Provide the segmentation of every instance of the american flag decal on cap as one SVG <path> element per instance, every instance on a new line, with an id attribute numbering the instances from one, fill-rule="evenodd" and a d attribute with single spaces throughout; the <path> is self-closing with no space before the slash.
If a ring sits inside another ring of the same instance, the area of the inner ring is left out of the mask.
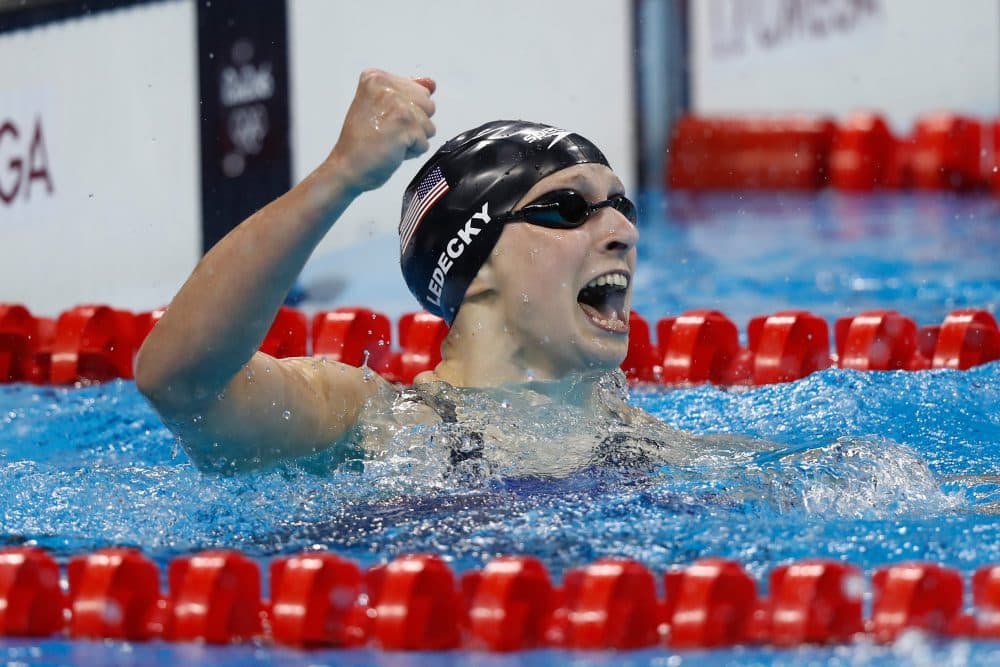
<path id="1" fill-rule="evenodd" d="M 400 242 L 400 250 L 401 254 L 409 243 L 419 224 L 429 210 L 431 206 L 449 191 L 449 186 L 439 166 L 427 173 L 419 185 L 402 218 L 399 226 Z"/>

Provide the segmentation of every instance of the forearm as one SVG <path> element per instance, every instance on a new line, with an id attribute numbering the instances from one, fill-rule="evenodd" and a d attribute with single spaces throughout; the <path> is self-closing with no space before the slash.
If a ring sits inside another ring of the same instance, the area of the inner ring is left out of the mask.
<path id="1" fill-rule="evenodd" d="M 137 381 L 145 393 L 168 402 L 210 397 L 222 390 L 259 347 L 280 305 L 314 248 L 360 191 L 351 186 L 347 167 L 329 159 L 300 184 L 247 219 L 220 241 L 198 264 L 142 347 L 137 365 Z"/>

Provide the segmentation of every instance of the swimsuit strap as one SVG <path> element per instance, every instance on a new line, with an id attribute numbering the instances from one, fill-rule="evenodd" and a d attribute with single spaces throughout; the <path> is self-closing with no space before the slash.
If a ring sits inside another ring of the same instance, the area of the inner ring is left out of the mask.
<path id="1" fill-rule="evenodd" d="M 423 403 L 439 416 L 443 424 L 456 426 L 452 431 L 453 437 L 448 440 L 449 462 L 453 467 L 466 460 L 483 459 L 484 439 L 482 432 L 470 429 L 462 428 L 458 419 L 456 402 L 441 393 L 433 393 L 421 390 L 415 385 L 413 389 L 413 400 Z M 629 468 L 650 467 L 654 465 L 654 459 L 650 454 L 651 450 L 662 449 L 663 443 L 649 437 L 618 432 L 606 436 L 595 449 L 592 460 L 594 465 L 604 467 Z"/>
<path id="2" fill-rule="evenodd" d="M 463 429 L 449 440 L 449 463 L 454 466 L 466 460 L 483 458 L 484 439 L 482 433 L 477 431 Z M 444 424 L 453 425 L 458 425 L 457 406 L 455 402 L 440 393 L 433 394 L 420 390 L 416 384 L 414 390 L 414 398 L 426 405 L 439 416 Z"/>
<path id="3" fill-rule="evenodd" d="M 649 453 L 649 449 L 662 449 L 663 443 L 645 436 L 638 436 L 622 433 L 613 433 L 602 440 L 595 451 L 593 457 L 594 464 L 604 467 L 611 466 L 621 468 L 650 467 L 655 462 Z"/>

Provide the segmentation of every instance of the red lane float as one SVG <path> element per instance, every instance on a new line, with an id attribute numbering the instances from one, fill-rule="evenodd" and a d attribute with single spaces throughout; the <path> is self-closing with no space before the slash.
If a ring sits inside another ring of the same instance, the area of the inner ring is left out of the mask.
<path id="1" fill-rule="evenodd" d="M 402 350 L 398 363 L 398 380 L 405 384 L 411 384 L 416 376 L 421 372 L 434 369 L 441 360 L 441 346 L 448 332 L 448 325 L 443 319 L 427 312 L 403 314 L 399 322 L 399 337 Z"/>
<path id="2" fill-rule="evenodd" d="M 673 188 L 696 190 L 719 190 L 774 189 L 815 190 L 827 184 L 829 155 L 834 133 L 834 124 L 826 119 L 802 117 L 718 118 L 700 117 L 689 115 L 678 120 L 673 129 L 668 156 L 668 185 Z"/>
<path id="3" fill-rule="evenodd" d="M 964 192 L 978 189 L 988 184 L 1000 190 L 1000 178 L 983 157 L 1000 154 L 1000 133 L 992 132 L 992 147 L 982 121 L 953 113 L 930 113 L 918 119 L 911 136 L 895 139 L 883 118 L 873 113 L 854 113 L 835 126 L 829 120 L 792 117 L 714 117 L 684 116 L 673 127 L 667 159 L 668 187 L 690 190 L 815 189 L 829 184 L 844 191 L 869 191 L 876 187 L 911 188 Z"/>
<path id="4" fill-rule="evenodd" d="M 99 305 L 77 307 L 63 313 L 58 318 L 48 364 L 49 381 L 54 384 L 71 384 L 82 381 L 100 382 L 118 378 L 131 379 L 133 359 L 136 349 L 134 338 L 134 316 L 130 312 Z"/>
<path id="5" fill-rule="evenodd" d="M 666 619 L 669 626 L 669 645 L 678 648 L 709 648 L 743 643 L 747 638 L 757 605 L 756 584 L 741 565 L 731 560 L 710 558 L 698 560 L 688 568 L 667 572 L 664 577 L 666 592 Z"/>
<path id="6" fill-rule="evenodd" d="M 982 125 L 975 119 L 947 113 L 938 113 L 924 116 L 918 120 L 915 131 L 912 164 L 914 186 L 920 189 L 966 191 L 979 187 L 982 183 L 981 177 Z"/>
<path id="7" fill-rule="evenodd" d="M 718 310 L 691 310 L 676 318 L 661 319 L 656 326 L 662 361 L 662 381 L 669 384 L 691 384 L 709 382 L 717 384 L 732 384 L 744 379 L 732 370 L 741 356 L 736 325 Z"/>
<path id="8" fill-rule="evenodd" d="M 824 560 L 808 560 L 774 568 L 770 578 L 770 595 L 767 607 L 770 618 L 769 638 L 775 645 L 788 646 L 806 643 L 836 643 L 849 641 L 854 635 L 863 632 L 862 607 L 863 580 L 857 567 L 839 562 Z"/>
<path id="9" fill-rule="evenodd" d="M 884 176 L 885 184 L 888 188 L 899 190 L 912 189 L 915 183 L 914 164 L 916 153 L 916 146 L 915 139 L 911 136 L 895 139 L 892 143 L 889 154 L 888 165 Z"/>
<path id="10" fill-rule="evenodd" d="M 946 634 L 961 610 L 963 601 L 963 588 L 961 575 L 957 571 L 936 564 L 924 563 L 908 563 L 877 569 L 872 577 L 873 597 L 872 632 L 877 640 L 887 642 L 895 640 L 905 629 L 916 629 L 937 634 Z"/>
<path id="11" fill-rule="evenodd" d="M 462 611 L 461 596 L 455 584 L 454 576 L 445 562 L 435 555 L 406 555 L 393 560 L 385 569 L 381 584 L 370 601 L 374 614 L 371 632 L 372 638 L 380 648 L 392 650 L 442 650 L 458 647 L 460 638 L 459 630 Z"/>
<path id="12" fill-rule="evenodd" d="M 260 581 L 259 568 L 255 562 L 235 551 L 214 550 L 172 560 L 168 572 L 173 625 L 173 639 L 180 641 L 202 640 L 211 643 L 226 643 L 249 639 L 262 633 Z"/>
<path id="13" fill-rule="evenodd" d="M 364 308 L 351 307 L 318 313 L 314 316 L 312 326 L 313 356 L 324 356 L 332 360 L 358 367 L 365 363 L 374 370 L 381 371 L 387 364 L 391 349 L 391 323 L 388 317 L 383 314 Z"/>
<path id="14" fill-rule="evenodd" d="M 704 648 L 765 642 L 778 646 L 847 642 L 864 632 L 883 642 L 893 641 L 908 628 L 947 636 L 1000 637 L 1000 564 L 981 567 L 971 579 L 975 613 L 962 614 L 963 582 L 958 571 L 932 563 L 904 563 L 877 569 L 872 578 L 872 616 L 866 625 L 862 618 L 863 581 L 857 567 L 832 560 L 804 560 L 775 568 L 770 575 L 770 597 L 759 600 L 755 582 L 736 561 L 708 558 L 664 575 L 665 598 L 658 598 L 653 574 L 637 561 L 608 558 L 565 572 L 561 589 L 554 588 L 542 563 L 533 557 L 499 557 L 480 571 L 464 572 L 460 591 L 450 567 L 436 555 L 406 555 L 362 573 L 356 564 L 329 553 L 310 553 L 274 559 L 269 568 L 272 602 L 260 600 L 260 572 L 255 562 L 233 551 L 211 551 L 176 559 L 169 566 L 170 596 L 159 595 L 157 566 L 135 549 L 110 548 L 71 559 L 67 566 L 69 597 L 61 590 L 59 564 L 40 548 L 24 547 L 0 550 L 0 636 L 47 636 L 64 630 L 74 638 L 227 642 L 256 638 L 296 647 L 373 645 L 392 650 L 441 650 L 459 647 L 501 652 L 547 647 L 586 649 L 633 649 L 665 643 L 674 648 Z"/>
<path id="15" fill-rule="evenodd" d="M 802 378 L 813 372 L 827 368 L 831 365 L 827 324 L 823 319 L 805 311 L 781 311 L 772 315 L 753 318 L 748 325 L 749 348 L 752 355 L 752 384 L 759 385 L 787 382 Z"/>
<path id="16" fill-rule="evenodd" d="M 655 581 L 651 572 L 636 561 L 622 559 L 602 559 L 584 569 L 571 603 L 567 605 L 565 647 L 580 649 L 635 649 L 654 645 L 658 642 L 661 613 L 656 596 Z"/>
<path id="17" fill-rule="evenodd" d="M 470 648 L 501 652 L 532 649 L 543 645 L 544 634 L 557 603 L 557 593 L 542 563 L 537 558 L 508 556 L 495 559 L 488 563 L 480 575 L 474 586 L 463 585 L 463 590 L 471 589 L 468 604 L 469 614 Z"/>
<path id="18" fill-rule="evenodd" d="M 561 585 L 556 591 L 556 604 L 548 621 L 544 633 L 544 645 L 555 647 L 565 647 L 567 643 L 569 621 L 568 616 L 569 610 L 574 608 L 583 584 L 584 576 L 584 567 L 568 569 L 564 572 Z"/>
<path id="19" fill-rule="evenodd" d="M 41 549 L 28 547 L 24 548 L 8 548 L 0 550 L 0 636 L 40 637 L 52 635 L 61 629 L 64 621 L 65 597 L 60 587 L 60 577 L 59 566 L 53 558 Z"/>
<path id="20" fill-rule="evenodd" d="M 35 384 L 47 384 L 51 383 L 50 371 L 52 351 L 55 339 L 57 319 L 40 317 L 36 319 L 38 333 L 37 342 L 33 348 L 32 361 L 29 365 L 28 381 Z"/>
<path id="21" fill-rule="evenodd" d="M 937 333 L 931 365 L 934 368 L 949 368 L 962 370 L 1000 359 L 1000 331 L 996 320 L 988 311 L 971 309 L 955 310 L 947 316 Z"/>
<path id="22" fill-rule="evenodd" d="M 830 357 L 828 328 L 824 319 L 804 311 L 785 311 L 752 319 L 748 326 L 748 348 L 740 347 L 737 326 L 719 310 L 694 310 L 656 322 L 657 341 L 652 340 L 649 322 L 636 312 L 630 314 L 631 333 L 627 355 L 621 367 L 631 381 L 686 385 L 708 382 L 721 385 L 755 385 L 792 381 L 837 362 L 840 367 L 861 370 L 919 370 L 929 368 L 965 369 L 1000 359 L 1000 330 L 993 315 L 982 309 L 953 310 L 942 325 L 916 329 L 913 321 L 894 311 L 870 311 L 835 322 L 836 358 Z M 58 322 L 33 316 L 22 306 L 0 303 L 0 382 L 22 381 L 63 383 L 90 382 L 131 376 L 134 353 L 164 311 L 158 310 L 135 315 L 103 306 L 82 306 L 62 314 Z M 385 315 L 363 308 L 345 308 L 317 314 L 312 323 L 313 352 L 359 367 L 367 359 L 368 367 L 392 382 L 411 383 L 416 375 L 437 365 L 448 328 L 442 319 L 425 312 L 404 314 L 398 323 L 402 350 L 391 350 L 391 323 Z M 308 351 L 305 314 L 291 308 L 282 308 L 260 349 L 275 356 L 302 355 Z"/>
<path id="23" fill-rule="evenodd" d="M 649 323 L 640 315 L 632 310 L 629 315 L 629 337 L 626 357 L 621 364 L 621 368 L 629 380 L 641 382 L 654 382 L 659 381 L 662 371 L 658 351 L 651 339 Z"/>
<path id="24" fill-rule="evenodd" d="M 153 562 L 134 549 L 109 548 L 100 550 L 95 553 L 71 559 L 68 566 L 69 593 L 72 616 L 70 635 L 76 638 L 145 640 L 162 634 L 162 627 L 156 625 L 156 617 L 162 609 L 159 587 L 159 570 Z"/>
<path id="25" fill-rule="evenodd" d="M 849 116 L 836 128 L 833 138 L 830 159 L 830 179 L 832 187 L 846 191 L 869 191 L 886 185 L 894 139 L 884 119 L 880 115 L 869 113 L 856 113 Z"/>
<path id="26" fill-rule="evenodd" d="M 979 568 L 974 574 L 972 580 L 973 601 L 977 611 L 976 617 L 977 621 L 976 634 L 981 637 L 995 639 L 1000 638 L 1000 565 L 993 565 Z"/>
<path id="27" fill-rule="evenodd" d="M 361 571 L 356 564 L 329 553 L 315 553 L 275 559 L 270 566 L 271 600 L 270 616 L 272 637 L 279 643 L 296 646 L 331 645 L 345 645 L 351 643 L 350 629 L 354 607 L 363 587 Z"/>
<path id="28" fill-rule="evenodd" d="M 300 357 L 307 355 L 307 319 L 303 313 L 293 308 L 282 306 L 279 310 L 260 347 L 260 351 L 277 358 Z"/>
<path id="29" fill-rule="evenodd" d="M 863 371 L 874 370 L 899 370 L 914 368 L 914 356 L 917 352 L 917 327 L 913 321 L 892 310 L 869 311 L 853 317 L 841 318 L 835 322 L 835 335 L 839 367 Z"/>
<path id="30" fill-rule="evenodd" d="M 17 304 L 0 304 L 0 383 L 26 381 L 31 380 L 34 351 L 38 342 L 38 322 L 25 307 Z"/>

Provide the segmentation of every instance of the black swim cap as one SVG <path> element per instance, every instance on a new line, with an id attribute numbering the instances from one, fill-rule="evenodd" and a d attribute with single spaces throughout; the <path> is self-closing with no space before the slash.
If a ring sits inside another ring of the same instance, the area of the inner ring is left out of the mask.
<path id="1" fill-rule="evenodd" d="M 463 133 L 445 143 L 418 172 L 404 193 L 399 231 L 402 273 L 410 290 L 427 310 L 452 323 L 467 289 L 499 239 L 503 226 L 490 224 L 493 217 L 509 211 L 542 178 L 570 166 L 586 163 L 609 164 L 597 146 L 580 135 L 546 125 L 521 121 L 493 121 Z"/>

